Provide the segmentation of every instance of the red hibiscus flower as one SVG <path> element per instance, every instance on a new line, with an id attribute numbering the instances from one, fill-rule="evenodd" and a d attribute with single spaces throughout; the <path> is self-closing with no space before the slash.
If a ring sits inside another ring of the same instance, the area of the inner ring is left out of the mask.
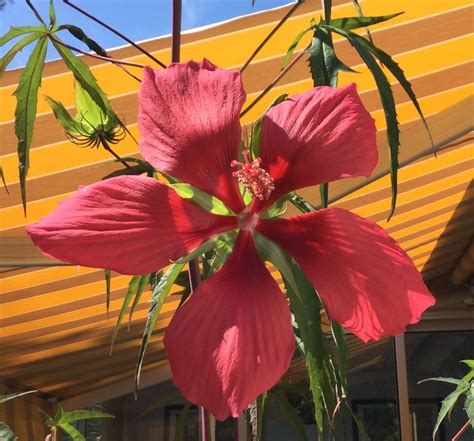
<path id="1" fill-rule="evenodd" d="M 166 332 L 164 341 L 174 381 L 188 400 L 206 407 L 219 419 L 237 415 L 261 393 L 271 388 L 286 371 L 294 351 L 294 339 L 288 302 L 256 252 L 253 237 L 255 230 L 278 244 L 293 256 L 319 293 L 331 318 L 365 341 L 403 332 L 407 324 L 417 322 L 422 312 L 434 302 L 412 262 L 403 250 L 376 224 L 344 210 L 330 208 L 291 218 L 264 219 L 260 216 L 276 200 L 290 191 L 350 176 L 369 176 L 377 161 L 374 122 L 360 101 L 354 85 L 338 89 L 320 87 L 289 98 L 269 111 L 263 122 L 258 159 L 237 162 L 241 139 L 239 115 L 245 96 L 239 72 L 219 69 L 206 60 L 173 65 L 161 72 L 146 67 L 139 96 L 140 152 L 156 169 L 221 199 L 235 216 L 214 215 L 179 197 L 173 189 L 155 179 L 139 176 L 122 176 L 87 186 L 65 201 L 49 216 L 27 229 L 35 244 L 47 254 L 63 261 L 135 275 L 150 273 L 189 253 L 214 235 L 236 228 L 239 232 L 233 253 L 217 273 L 203 282 L 175 314 Z M 239 188 L 240 181 L 255 198 L 250 206 L 245 206 Z"/>

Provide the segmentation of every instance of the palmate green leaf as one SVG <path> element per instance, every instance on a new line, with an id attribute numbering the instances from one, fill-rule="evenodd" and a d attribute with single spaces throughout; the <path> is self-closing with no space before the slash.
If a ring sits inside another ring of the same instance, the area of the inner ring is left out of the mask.
<path id="1" fill-rule="evenodd" d="M 265 441 L 266 437 L 266 419 L 268 398 L 268 394 L 265 392 L 257 397 L 256 403 L 257 407 L 257 428 L 256 441 Z"/>
<path id="2" fill-rule="evenodd" d="M 55 37 L 51 40 L 53 45 L 60 55 L 69 69 L 73 74 L 75 78 L 105 114 L 109 114 L 112 110 L 109 102 L 106 96 L 98 84 L 95 78 L 86 64 L 79 58 L 74 55 L 70 49 L 60 44 L 58 38 Z"/>
<path id="3" fill-rule="evenodd" d="M 464 405 L 464 410 L 465 410 L 470 422 L 471 425 L 474 429 L 474 386 L 472 386 L 470 391 L 467 393 L 466 398 Z"/>
<path id="4" fill-rule="evenodd" d="M 228 208 L 225 205 L 221 200 L 213 196 L 186 183 L 174 183 L 169 186 L 174 189 L 178 195 L 205 210 L 214 214 L 221 215 L 233 215 L 234 213 Z"/>
<path id="5" fill-rule="evenodd" d="M 427 122 L 410 83 L 406 77 L 403 71 L 398 64 L 394 61 L 390 55 L 373 45 L 371 42 L 356 34 L 351 33 L 352 38 L 358 40 L 360 44 L 366 47 L 373 55 L 377 57 L 380 62 L 391 72 L 403 88 L 412 102 L 420 117 L 428 135 L 432 146 L 434 146 L 434 142 Z"/>
<path id="6" fill-rule="evenodd" d="M 151 305 L 148 312 L 146 324 L 139 351 L 135 376 L 135 393 L 137 393 L 140 379 L 141 368 L 142 366 L 149 339 L 152 333 L 162 306 L 168 294 L 184 266 L 185 265 L 176 263 L 172 265 L 160 279 L 156 287 L 154 287 L 152 296 L 150 301 Z"/>
<path id="7" fill-rule="evenodd" d="M 272 102 L 267 108 L 263 114 L 255 123 L 252 128 L 250 143 L 249 149 L 252 154 L 253 158 L 259 157 L 259 149 L 261 129 L 263 124 L 264 119 L 271 108 L 281 103 L 287 99 L 288 94 L 282 94 L 275 98 Z"/>
<path id="8" fill-rule="evenodd" d="M 47 32 L 47 28 L 42 25 L 40 26 L 34 26 L 14 27 L 10 27 L 6 34 L 0 37 L 0 47 L 1 47 L 8 42 L 22 35 L 29 33 L 34 33 L 36 32 L 43 33 Z"/>
<path id="9" fill-rule="evenodd" d="M 465 360 L 461 360 L 461 362 L 465 364 L 469 367 L 473 369 L 474 369 L 474 360 L 466 359 Z"/>
<path id="10" fill-rule="evenodd" d="M 111 292 L 111 271 L 107 269 L 104 270 L 104 274 L 106 285 L 106 305 L 107 317 L 109 317 L 110 304 Z"/>
<path id="11" fill-rule="evenodd" d="M 437 418 L 433 432 L 433 439 L 434 439 L 439 428 L 441 424 L 444 419 L 451 411 L 459 398 L 464 392 L 463 390 L 455 390 L 443 399 L 440 411 Z"/>
<path id="12" fill-rule="evenodd" d="M 56 17 L 54 5 L 54 1 L 52 0 L 50 0 L 49 11 L 50 26 L 53 27 L 55 26 L 56 22 Z"/>
<path id="13" fill-rule="evenodd" d="M 32 390 L 28 391 L 9 394 L 0 396 L 0 404 L 4 403 L 8 401 L 19 397 L 37 392 L 37 390 Z"/>
<path id="14" fill-rule="evenodd" d="M 47 45 L 48 41 L 45 37 L 41 37 L 38 41 L 28 60 L 28 61 L 20 76 L 18 86 L 14 93 L 17 100 L 17 104 L 15 114 L 15 130 L 18 141 L 19 175 L 23 207 L 26 214 L 26 178 L 29 167 L 29 152 L 31 144 L 33 132 L 33 127 L 37 110 L 37 95 L 41 80 L 42 73 L 47 50 Z"/>
<path id="15" fill-rule="evenodd" d="M 80 432 L 80 431 L 70 424 L 68 423 L 61 423 L 59 426 L 63 431 L 67 433 L 68 436 L 72 438 L 73 441 L 86 441 L 86 439 Z"/>
<path id="16" fill-rule="evenodd" d="M 113 348 L 121 323 L 130 303 L 133 296 L 140 298 L 145 286 L 149 279 L 149 274 L 144 276 L 133 276 L 130 281 L 128 287 L 127 292 L 124 298 L 122 306 L 119 312 L 116 324 L 112 337 L 111 341 L 110 354 L 112 354 Z"/>
<path id="17" fill-rule="evenodd" d="M 339 28 L 343 30 L 348 31 L 377 24 L 383 22 L 390 20 L 404 13 L 402 12 L 398 13 L 383 16 L 375 16 L 369 17 L 365 16 L 351 17 L 347 17 L 336 19 L 332 19 L 328 24 L 331 26 Z"/>
<path id="18" fill-rule="evenodd" d="M 322 435 L 323 421 L 323 412 L 324 406 L 334 407 L 332 400 L 333 391 L 328 389 L 329 385 L 329 371 L 328 354 L 321 328 L 321 320 L 320 313 L 322 306 L 313 288 L 297 265 L 292 260 L 288 254 L 276 244 L 261 234 L 255 233 L 254 238 L 257 251 L 262 259 L 272 262 L 278 269 L 283 277 L 295 323 L 300 336 L 297 341 L 306 363 L 315 410 L 315 418 L 319 434 Z"/>
<path id="19" fill-rule="evenodd" d="M 398 176 L 398 168 L 399 164 L 398 160 L 399 144 L 399 133 L 395 102 L 390 83 L 382 70 L 371 53 L 364 44 L 359 41 L 364 38 L 359 36 L 353 37 L 357 35 L 331 26 L 321 25 L 326 28 L 346 38 L 356 50 L 371 72 L 377 85 L 384 111 L 387 128 L 387 139 L 389 146 L 391 166 L 391 187 L 392 195 L 391 208 L 388 220 L 393 216 L 396 207 Z"/>
<path id="20" fill-rule="evenodd" d="M 297 440 L 302 441 L 308 441 L 304 425 L 295 408 L 291 405 L 283 394 L 279 392 L 273 391 L 268 392 L 269 399 L 271 399 L 276 403 L 279 410 L 281 414 L 293 430 Z"/>
<path id="21" fill-rule="evenodd" d="M 359 17 L 363 18 L 364 16 L 364 14 L 358 0 L 353 0 L 353 3 L 358 13 Z M 368 27 L 366 26 L 365 28 L 368 40 L 372 43 L 373 43 L 373 39 L 372 38 L 371 33 Z"/>
<path id="22" fill-rule="evenodd" d="M 462 379 L 459 379 L 447 377 L 434 377 L 425 379 L 419 381 L 419 384 L 427 381 L 434 381 L 443 382 L 447 383 L 454 384 L 461 387 L 464 391 L 468 389 L 470 387 L 469 383 Z"/>
<path id="23" fill-rule="evenodd" d="M 142 278 L 140 281 L 136 291 L 134 300 L 130 309 L 129 316 L 129 321 L 128 326 L 130 330 L 130 326 L 133 315 L 144 291 L 147 284 L 149 283 L 151 275 L 144 275 L 146 276 L 142 276 Z"/>
<path id="24" fill-rule="evenodd" d="M 89 49 L 102 56 L 108 56 L 106 50 L 100 46 L 97 42 L 87 36 L 83 30 L 79 27 L 74 25 L 67 24 L 59 26 L 58 31 L 63 30 L 67 30 L 76 38 L 88 46 Z"/>
<path id="25" fill-rule="evenodd" d="M 291 44 L 287 51 L 286 55 L 282 64 L 281 69 L 282 70 L 288 65 L 293 55 L 296 48 L 302 39 L 309 31 L 313 30 L 313 26 L 312 26 L 305 29 L 298 34 L 297 35 Z"/>
<path id="26" fill-rule="evenodd" d="M 19 439 L 18 438 L 9 426 L 2 422 L 0 422 L 0 440 L 5 441 L 16 441 Z"/>
<path id="27" fill-rule="evenodd" d="M 17 54 L 19 52 L 24 48 L 38 39 L 45 33 L 43 32 L 34 32 L 30 33 L 20 40 L 13 45 L 0 60 L 0 78 L 2 78 L 5 72 L 5 71 L 9 64 Z"/>
<path id="28" fill-rule="evenodd" d="M 72 134 L 78 133 L 76 126 L 76 122 L 64 106 L 63 104 L 57 101 L 53 97 L 45 96 L 44 98 L 51 108 L 57 120 L 63 128 L 65 132 Z"/>
<path id="29" fill-rule="evenodd" d="M 83 410 L 78 410 L 74 411 L 66 412 L 60 407 L 61 411 L 56 416 L 56 421 L 59 426 L 65 423 L 72 423 L 76 421 L 89 419 L 108 418 L 115 418 L 115 416 L 108 413 L 103 412 L 99 411 Z"/>

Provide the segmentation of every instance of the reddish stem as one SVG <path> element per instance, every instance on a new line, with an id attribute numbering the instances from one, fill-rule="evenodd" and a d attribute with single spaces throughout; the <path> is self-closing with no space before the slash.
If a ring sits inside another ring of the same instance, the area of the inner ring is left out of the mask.
<path id="1" fill-rule="evenodd" d="M 240 70 L 241 73 L 243 73 L 250 63 L 265 45 L 279 29 L 304 2 L 306 0 L 298 0 L 296 4 L 290 9 L 280 21 L 270 32 L 259 45 L 254 51 L 249 58 L 245 63 Z"/>
<path id="2" fill-rule="evenodd" d="M 467 429 L 470 425 L 470 421 L 468 420 L 455 435 L 452 439 L 452 441 L 457 441 L 460 437 Z"/>
<path id="3" fill-rule="evenodd" d="M 112 32 L 127 42 L 145 55 L 151 59 L 163 68 L 168 67 L 164 63 L 159 60 L 150 53 L 120 32 L 111 26 L 104 22 L 99 19 L 68 0 L 63 0 L 63 2 L 94 21 Z"/>

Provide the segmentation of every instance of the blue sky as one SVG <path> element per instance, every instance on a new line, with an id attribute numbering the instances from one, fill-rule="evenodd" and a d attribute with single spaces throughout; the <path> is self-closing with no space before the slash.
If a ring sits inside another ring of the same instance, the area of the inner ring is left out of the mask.
<path id="1" fill-rule="evenodd" d="M 171 33 L 171 10 L 172 0 L 76 0 L 76 4 L 114 27 L 135 41 L 147 39 Z M 257 0 L 254 8 L 251 0 L 183 0 L 183 10 L 182 25 L 185 30 L 214 23 L 235 17 L 287 4 L 292 0 Z M 126 42 L 107 30 L 95 24 L 64 3 L 60 0 L 55 0 L 56 12 L 58 24 L 73 24 L 80 27 L 92 38 L 104 47 L 110 48 L 122 45 Z M 24 0 L 16 0 L 8 4 L 0 14 L 0 35 L 4 34 L 10 26 L 28 26 L 37 24 L 36 19 L 26 4 Z M 9 69 L 24 66 L 30 51 L 26 48 L 9 64 Z M 48 14 L 49 0 L 32 0 L 46 21 Z M 63 35 L 64 40 L 84 49 L 77 40 L 71 39 L 66 31 Z M 48 51 L 48 59 L 58 58 L 55 51 L 52 49 Z M 0 49 L 0 57 L 12 45 L 8 44 Z"/>

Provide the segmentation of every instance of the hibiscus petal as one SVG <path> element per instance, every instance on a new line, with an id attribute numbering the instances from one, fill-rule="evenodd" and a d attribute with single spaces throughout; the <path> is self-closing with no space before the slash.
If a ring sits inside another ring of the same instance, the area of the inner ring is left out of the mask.
<path id="1" fill-rule="evenodd" d="M 139 97 L 139 109 L 138 122 L 141 136 L 140 147 L 142 155 L 157 169 L 194 186 L 219 198 L 237 213 L 244 207 L 236 181 L 232 174 L 231 161 L 237 158 L 241 137 L 239 114 L 245 98 L 240 72 L 219 69 L 207 60 L 203 60 L 200 64 L 193 61 L 181 64 L 174 64 L 164 70 L 160 71 L 145 67 Z"/>
<path id="2" fill-rule="evenodd" d="M 83 187 L 73 196 L 60 203 L 54 212 L 36 224 L 29 225 L 26 230 L 36 245 L 46 254 L 62 261 L 90 267 L 106 268 L 124 274 L 146 274 L 168 265 L 170 261 L 187 254 L 213 235 L 236 227 L 235 217 L 217 216 L 207 212 L 181 198 L 170 188 L 154 179 L 141 176 L 121 176 Z"/>
<path id="3" fill-rule="evenodd" d="M 422 313 L 435 302 L 410 258 L 388 234 L 375 223 L 342 209 L 333 208 L 318 211 L 296 217 L 271 221 L 261 221 L 257 226 L 257 230 L 285 248 L 296 260 L 323 300 L 330 317 L 365 341 L 378 339 L 385 335 L 395 335 L 404 331 L 407 325 L 418 322 Z"/>
<path id="4" fill-rule="evenodd" d="M 164 341 L 173 376 L 173 381 L 187 399 L 208 409 L 221 421 L 230 415 L 237 417 L 247 405 L 259 395 L 273 386 L 287 370 L 295 348 L 289 307 L 284 296 L 256 253 L 251 233 L 243 231 L 239 234 L 235 249 L 221 270 L 201 284 L 186 303 L 176 312 L 166 332 Z"/>
<path id="5" fill-rule="evenodd" d="M 275 180 L 275 190 L 268 204 L 290 191 L 351 176 L 369 176 L 377 163 L 378 155 L 376 144 L 376 130 L 374 121 L 364 107 L 357 93 L 355 84 L 343 88 L 317 87 L 307 92 L 293 96 L 270 110 L 265 118 L 262 126 L 260 146 L 260 155 L 262 159 L 262 166 Z"/>

